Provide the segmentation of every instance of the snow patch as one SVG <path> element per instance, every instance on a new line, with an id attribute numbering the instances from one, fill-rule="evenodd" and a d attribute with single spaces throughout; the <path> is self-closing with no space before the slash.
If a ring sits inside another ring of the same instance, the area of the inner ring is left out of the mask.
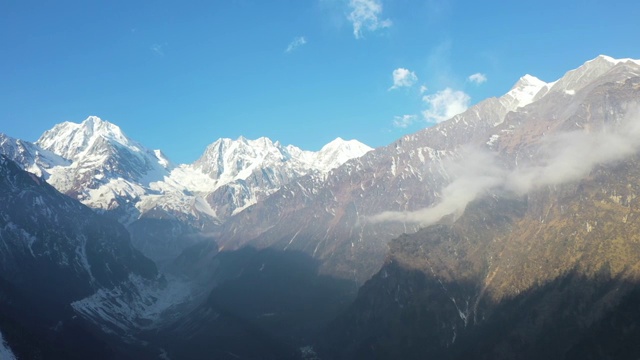
<path id="1" fill-rule="evenodd" d="M 487 145 L 492 146 L 494 145 L 496 141 L 500 138 L 500 135 L 495 134 L 490 137 L 490 138 L 486 143 Z"/>
<path id="2" fill-rule="evenodd" d="M 17 360 L 17 358 L 12 351 L 4 339 L 1 332 L 0 333 L 0 359 L 5 360 Z"/>
<path id="3" fill-rule="evenodd" d="M 181 306 L 188 303 L 192 300 L 192 290 L 189 284 L 179 280 L 170 278 L 164 282 L 157 280 L 148 280 L 134 274 L 130 274 L 128 280 L 110 289 L 102 288 L 89 297 L 72 303 L 73 309 L 83 316 L 101 325 L 104 331 L 108 333 L 128 332 L 132 329 L 153 329 L 173 319 L 179 312 Z"/>

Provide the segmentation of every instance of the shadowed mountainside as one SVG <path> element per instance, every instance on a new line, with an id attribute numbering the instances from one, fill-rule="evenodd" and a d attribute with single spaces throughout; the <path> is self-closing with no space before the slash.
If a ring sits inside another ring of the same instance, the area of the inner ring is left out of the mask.
<path id="1" fill-rule="evenodd" d="M 214 259 L 214 265 L 209 270 L 216 285 L 204 304 L 160 334 L 161 341 L 171 358 L 188 359 L 214 358 L 219 359 L 247 358 L 264 359 L 296 359 L 301 357 L 299 348 L 310 345 L 324 327 L 350 304 L 357 292 L 356 283 L 318 274 L 319 263 L 304 253 L 294 251 L 258 250 L 251 248 L 244 248 L 237 251 L 221 252 Z"/>

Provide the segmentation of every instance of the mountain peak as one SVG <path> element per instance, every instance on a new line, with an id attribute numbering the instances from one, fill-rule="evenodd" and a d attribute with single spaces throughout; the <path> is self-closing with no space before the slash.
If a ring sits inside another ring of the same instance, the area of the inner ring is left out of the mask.
<path id="1" fill-rule="evenodd" d="M 525 74 L 525 75 L 521 77 L 517 83 L 515 84 L 513 88 L 515 88 L 521 86 L 540 86 L 538 87 L 545 85 L 546 83 L 538 78 L 529 74 Z"/>
<path id="2" fill-rule="evenodd" d="M 589 63 L 605 62 L 610 63 L 616 65 L 620 63 L 624 63 L 631 62 L 640 65 L 640 60 L 633 59 L 629 58 L 625 58 L 617 59 L 607 55 L 602 54 L 600 55 L 599 55 L 595 58 L 586 62 L 585 65 Z"/>
<path id="3" fill-rule="evenodd" d="M 345 140 L 339 137 L 324 146 L 315 155 L 314 166 L 323 172 L 327 172 L 341 165 L 351 159 L 363 156 L 365 154 L 374 149 L 356 140 Z"/>
<path id="4" fill-rule="evenodd" d="M 90 116 L 79 125 L 86 131 L 90 133 L 95 134 L 110 139 L 116 140 L 117 142 L 125 144 L 129 142 L 129 140 L 118 126 L 102 119 L 96 116 Z"/>
<path id="5" fill-rule="evenodd" d="M 337 138 L 323 146 L 320 152 L 326 151 L 330 149 L 343 149 L 348 151 L 350 149 L 359 149 L 368 151 L 372 149 L 368 146 L 356 140 L 345 140 L 341 137 L 337 137 Z"/>
<path id="6" fill-rule="evenodd" d="M 636 60 L 628 58 L 622 59 L 616 59 L 606 55 L 600 55 L 595 58 L 586 62 L 576 69 L 568 71 L 562 78 L 555 82 L 550 92 L 562 91 L 568 94 L 574 94 L 579 90 L 591 83 L 591 82 L 607 73 L 620 64 L 624 64 L 636 67 L 640 66 L 640 60 Z"/>
<path id="7" fill-rule="evenodd" d="M 92 115 L 88 117 L 81 123 L 84 125 L 93 127 L 94 123 L 95 123 L 99 124 L 103 122 L 103 120 L 97 116 Z"/>
<path id="8" fill-rule="evenodd" d="M 520 78 L 507 94 L 503 98 L 507 103 L 508 110 L 512 111 L 518 108 L 523 107 L 533 102 L 536 95 L 548 84 L 534 76 L 527 74 Z"/>
<path id="9" fill-rule="evenodd" d="M 140 151 L 139 147 L 125 135 L 119 127 L 96 116 L 90 116 L 80 123 L 64 122 L 56 125 L 51 129 L 47 131 L 37 140 L 36 144 L 43 148 L 67 159 L 74 160 L 93 145 L 98 140 L 102 138 L 110 142 L 118 143 L 135 151 Z"/>

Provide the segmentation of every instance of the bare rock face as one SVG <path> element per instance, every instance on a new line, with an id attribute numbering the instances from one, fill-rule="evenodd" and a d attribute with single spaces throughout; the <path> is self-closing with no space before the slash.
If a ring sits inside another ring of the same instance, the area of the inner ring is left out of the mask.
<path id="1" fill-rule="evenodd" d="M 226 248 L 237 248 L 246 245 L 303 251 L 322 261 L 321 271 L 343 278 L 354 279 L 361 283 L 378 271 L 386 255 L 388 241 L 404 233 L 417 231 L 424 223 L 406 217 L 397 221 L 370 221 L 383 212 L 407 213 L 435 206 L 447 197 L 446 190 L 463 171 L 458 169 L 471 154 L 487 152 L 498 160 L 492 166 L 498 166 L 504 171 L 545 159 L 547 148 L 538 144 L 550 135 L 574 131 L 600 131 L 606 123 L 616 127 L 631 110 L 630 100 L 637 99 L 634 79 L 640 70 L 638 62 L 599 57 L 570 72 L 557 82 L 546 84 L 530 76 L 523 77 L 504 97 L 488 99 L 447 121 L 403 138 L 384 148 L 377 149 L 330 172 L 325 179 L 303 177 L 284 186 L 273 195 L 230 219 L 220 230 L 218 241 Z M 491 170 L 476 162 L 479 174 Z"/>
<path id="2" fill-rule="evenodd" d="M 38 176 L 20 169 L 18 165 L 5 157 L 0 155 L 0 254 L 1 320 L 4 336 L 18 346 L 13 348 L 19 358 L 39 355 L 44 357 L 79 359 L 85 357 L 107 358 L 112 351 L 105 343 L 91 335 L 92 326 L 110 326 L 101 319 L 90 325 L 83 321 L 83 311 L 74 307 L 99 293 L 117 290 L 129 293 L 127 297 L 122 297 L 111 305 L 134 304 L 133 297 L 143 297 L 141 290 L 133 286 L 132 280 L 147 283 L 152 286 L 161 286 L 155 265 L 133 248 L 127 230 L 116 221 L 100 215 L 76 201 L 58 192 Z M 105 307 L 102 314 L 116 314 Z M 131 320 L 140 318 L 138 313 Z"/>
<path id="3" fill-rule="evenodd" d="M 496 166 L 487 174 L 497 179 L 495 186 L 486 186 L 459 214 L 447 217 L 412 234 L 405 234 L 389 242 L 389 252 L 381 269 L 363 287 L 351 308 L 331 326 L 320 346 L 328 358 L 344 358 L 467 359 L 532 359 L 633 358 L 640 351 L 636 339 L 640 313 L 634 304 L 640 293 L 640 254 L 637 211 L 640 174 L 640 140 L 638 136 L 640 87 L 639 67 L 635 61 L 621 61 L 600 57 L 569 73 L 540 98 L 521 110 L 507 114 L 486 145 L 495 156 L 487 165 Z"/>

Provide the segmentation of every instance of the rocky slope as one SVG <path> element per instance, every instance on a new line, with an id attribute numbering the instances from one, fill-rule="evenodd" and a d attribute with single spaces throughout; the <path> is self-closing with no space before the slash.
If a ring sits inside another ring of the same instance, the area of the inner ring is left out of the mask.
<path id="1" fill-rule="evenodd" d="M 640 64 L 634 61 L 619 61 L 599 56 L 552 85 L 548 93 L 522 110 L 508 114 L 485 149 L 494 156 L 481 164 L 486 171 L 472 179 L 478 183 L 487 178 L 494 179 L 472 195 L 460 210 L 413 234 L 404 235 L 390 242 L 388 255 L 381 270 L 361 288 L 358 298 L 347 313 L 335 322 L 322 345 L 327 358 L 486 359 L 565 359 L 600 358 L 633 359 L 640 351 L 636 339 L 640 313 L 635 305 L 640 288 L 640 243 L 637 236 L 640 174 L 640 138 L 638 130 L 640 95 Z M 431 215 L 426 211 L 404 215 Z M 457 180 L 472 174 L 462 172 Z"/>
<path id="2" fill-rule="evenodd" d="M 368 149 L 339 140 L 315 154 L 262 139 L 219 140 L 195 164 L 174 166 L 164 157 L 128 139 L 114 125 L 91 118 L 81 124 L 62 124 L 35 145 L 6 137 L 0 138 L 2 151 L 43 177 L 23 171 L 3 157 L 0 163 L 0 241 L 0 310 L 0 350 L 34 358 L 39 350 L 60 358 L 72 350 L 84 358 L 133 353 L 114 346 L 111 337 L 142 339 L 156 351 L 133 357 L 171 356 L 198 359 L 213 355 L 222 358 L 315 358 L 311 343 L 323 358 L 409 359 L 632 358 L 638 354 L 640 252 L 638 234 L 640 166 L 640 61 L 599 56 L 550 84 L 526 75 L 503 97 L 485 100 L 452 119 L 350 160 L 339 150 L 352 145 L 358 153 Z M 123 227 L 48 187 L 44 180 L 69 186 L 67 193 L 127 222 L 140 247 L 183 278 L 162 277 L 132 246 Z M 37 303 L 33 294 L 52 293 L 52 301 Z M 74 148 L 64 146 L 55 134 L 73 141 Z M 323 335 L 317 331 L 339 314 Z"/>
<path id="3" fill-rule="evenodd" d="M 415 211 L 426 209 L 449 199 L 450 193 L 457 192 L 455 186 L 480 191 L 485 185 L 473 180 L 494 181 L 493 176 L 484 176 L 497 164 L 486 164 L 468 154 L 484 155 L 475 148 L 499 152 L 509 151 L 511 155 L 500 158 L 499 166 L 508 168 L 534 157 L 535 141 L 552 132 L 589 129 L 607 119 L 620 117 L 626 100 L 630 99 L 634 84 L 627 84 L 628 89 L 607 95 L 601 86 L 607 83 L 623 83 L 639 74 L 640 64 L 635 61 L 616 60 L 601 56 L 568 73 L 556 82 L 546 84 L 530 76 L 524 76 L 504 97 L 487 99 L 448 121 L 405 137 L 386 147 L 377 149 L 330 172 L 324 181 L 305 177 L 287 184 L 270 197 L 232 218 L 221 229 L 218 239 L 222 246 L 235 248 L 248 244 L 259 247 L 301 250 L 322 261 L 321 270 L 330 274 L 362 283 L 377 272 L 385 257 L 388 241 L 406 232 L 413 232 L 445 215 L 463 210 L 464 206 L 448 201 L 427 215 L 432 218 L 425 222 Z M 612 106 L 595 112 L 592 102 L 603 102 L 608 95 Z M 469 168 L 476 173 L 463 176 Z"/>
<path id="4" fill-rule="evenodd" d="M 327 358 L 350 358 L 463 359 L 468 357 L 487 359 L 528 359 L 635 358 L 639 350 L 636 340 L 640 313 L 635 305 L 640 288 L 640 243 L 637 237 L 636 202 L 637 184 L 638 156 L 622 163 L 597 168 L 592 175 L 577 183 L 538 190 L 520 198 L 493 195 L 474 201 L 457 221 L 445 221 L 391 242 L 389 255 L 380 272 L 364 285 L 352 307 L 332 325 L 322 348 Z M 623 190 L 623 200 L 612 194 Z"/>
<path id="5" fill-rule="evenodd" d="M 166 295 L 171 292 L 171 283 L 160 277 L 153 262 L 134 249 L 127 230 L 116 221 L 103 216 L 56 190 L 34 174 L 22 170 L 15 163 L 0 155 L 0 288 L 0 328 L 5 339 L 18 358 L 108 358 L 119 352 L 100 335 L 101 331 L 112 334 L 133 336 L 138 331 L 161 321 L 163 311 L 179 302 L 174 298 L 169 300 Z"/>

